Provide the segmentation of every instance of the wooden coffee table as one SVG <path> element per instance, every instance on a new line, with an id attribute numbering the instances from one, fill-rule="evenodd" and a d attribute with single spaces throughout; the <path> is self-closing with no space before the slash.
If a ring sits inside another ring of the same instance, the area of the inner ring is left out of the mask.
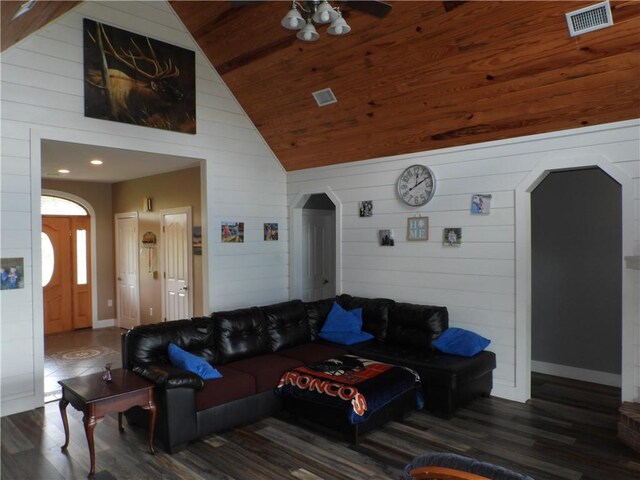
<path id="1" fill-rule="evenodd" d="M 83 422 L 88 443 L 90 455 L 91 467 L 88 477 L 92 479 L 95 475 L 94 427 L 109 413 L 118 412 L 118 420 L 120 433 L 124 431 L 122 424 L 122 412 L 136 406 L 150 410 L 150 421 L 148 439 L 149 452 L 154 455 L 153 441 L 156 413 L 156 408 L 154 400 L 154 384 L 128 370 L 116 369 L 112 371 L 112 382 L 106 383 L 102 378 L 103 372 L 62 380 L 58 382 L 62 387 L 62 397 L 59 403 L 65 434 L 65 443 L 61 448 L 62 452 L 66 450 L 69 444 L 69 430 L 66 409 L 69 403 L 77 410 L 84 413 Z"/>

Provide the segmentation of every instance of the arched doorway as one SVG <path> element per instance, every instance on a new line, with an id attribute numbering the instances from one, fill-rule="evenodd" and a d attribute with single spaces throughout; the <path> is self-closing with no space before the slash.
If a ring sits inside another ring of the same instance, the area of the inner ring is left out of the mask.
<path id="1" fill-rule="evenodd" d="M 79 329 L 92 327 L 93 313 L 91 262 L 91 218 L 88 211 L 80 204 L 68 199 L 44 193 L 41 198 L 42 231 L 41 235 L 42 247 L 42 277 L 44 320 L 44 334 L 60 333 Z"/>

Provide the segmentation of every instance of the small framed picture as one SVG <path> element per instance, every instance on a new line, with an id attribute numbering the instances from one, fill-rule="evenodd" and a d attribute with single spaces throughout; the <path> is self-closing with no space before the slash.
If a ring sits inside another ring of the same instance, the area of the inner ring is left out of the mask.
<path id="1" fill-rule="evenodd" d="M 480 215 L 487 215 L 490 213 L 492 194 L 472 194 L 471 209 L 471 214 Z"/>
<path id="2" fill-rule="evenodd" d="M 202 255 L 202 230 L 201 226 L 192 226 L 192 247 L 193 255 Z"/>
<path id="3" fill-rule="evenodd" d="M 264 223 L 264 241 L 277 241 L 278 239 L 278 223 Z"/>
<path id="4" fill-rule="evenodd" d="M 2 258 L 0 264 L 1 283 L 0 290 L 11 290 L 24 288 L 24 260 L 23 256 L 18 258 Z"/>
<path id="5" fill-rule="evenodd" d="M 450 227 L 448 228 L 444 228 L 443 237 L 443 244 L 446 246 L 460 246 L 462 242 L 462 229 L 455 227 Z"/>
<path id="6" fill-rule="evenodd" d="M 407 221 L 407 241 L 424 241 L 428 240 L 428 217 L 409 217 Z"/>
<path id="7" fill-rule="evenodd" d="M 383 230 L 379 230 L 379 241 L 381 246 L 394 246 L 395 242 L 394 238 L 394 234 L 393 230 L 387 229 Z"/>
<path id="8" fill-rule="evenodd" d="M 372 217 L 373 213 L 373 203 L 370 199 L 366 201 L 361 201 L 358 203 L 359 207 L 359 216 L 362 217 Z"/>
<path id="9" fill-rule="evenodd" d="M 221 238 L 223 243 L 244 243 L 244 222 L 221 222 Z"/>

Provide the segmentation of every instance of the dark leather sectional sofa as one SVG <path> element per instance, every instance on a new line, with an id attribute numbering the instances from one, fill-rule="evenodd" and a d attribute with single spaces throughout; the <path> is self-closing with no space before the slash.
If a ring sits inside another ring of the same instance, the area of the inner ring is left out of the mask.
<path id="1" fill-rule="evenodd" d="M 333 299 L 305 303 L 294 300 L 274 305 L 214 313 L 210 316 L 135 327 L 122 335 L 123 367 L 130 369 L 155 383 L 158 412 L 155 437 L 169 453 L 177 452 L 186 446 L 188 442 L 205 435 L 255 421 L 274 413 L 282 407 L 281 400 L 274 392 L 281 375 L 289 369 L 318 362 L 347 353 L 413 368 L 420 374 L 425 395 L 425 408 L 444 415 L 451 415 L 456 408 L 479 395 L 489 395 L 492 388 L 492 371 L 496 365 L 495 355 L 487 350 L 471 358 L 440 354 L 430 344 L 449 325 L 447 308 L 393 302 L 388 299 L 370 299 L 341 295 Z M 322 341 L 317 336 L 335 299 L 345 309 L 363 307 L 363 330 L 373 334 L 376 339 L 348 347 Z M 205 381 L 197 375 L 170 365 L 166 349 L 170 342 L 204 358 L 219 370 L 223 378 Z M 148 412 L 141 409 L 132 409 L 125 414 L 129 423 L 146 426 Z"/>

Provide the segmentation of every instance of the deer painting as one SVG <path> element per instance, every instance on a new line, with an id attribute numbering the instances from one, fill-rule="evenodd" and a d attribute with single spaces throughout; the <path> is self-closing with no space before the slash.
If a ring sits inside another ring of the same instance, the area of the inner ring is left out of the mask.
<path id="1" fill-rule="evenodd" d="M 144 126 L 195 133 L 195 92 L 194 53 L 186 50 L 85 19 L 85 115 Z M 177 63 L 181 63 L 188 68 L 181 68 Z M 158 54 L 158 50 L 162 50 L 163 55 Z"/>

